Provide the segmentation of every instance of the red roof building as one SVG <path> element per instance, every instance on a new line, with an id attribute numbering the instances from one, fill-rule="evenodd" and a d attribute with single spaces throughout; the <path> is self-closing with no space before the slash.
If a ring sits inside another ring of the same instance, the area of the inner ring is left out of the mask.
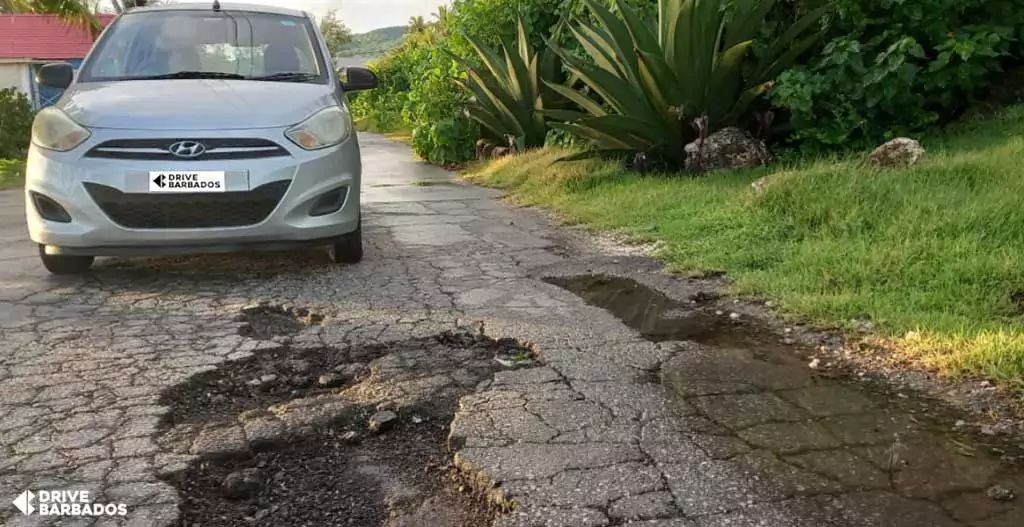
<path id="1" fill-rule="evenodd" d="M 54 103 L 62 92 L 36 85 L 34 77 L 36 69 L 42 64 L 53 61 L 68 61 L 77 68 L 94 43 L 94 38 L 86 28 L 64 22 L 54 15 L 32 14 L 1 14 L 0 19 L 0 89 L 15 88 L 25 93 L 37 108 Z M 99 21 L 105 27 L 113 21 L 115 15 L 99 15 Z"/>
<path id="2" fill-rule="evenodd" d="M 12 15 L 0 15 L 0 59 L 18 59 L 57 60 L 83 58 L 92 46 L 94 40 L 89 31 L 84 28 L 67 24 L 54 15 L 28 14 L 14 14 Z M 114 15 L 99 15 L 100 22 L 104 27 L 113 20 Z"/>

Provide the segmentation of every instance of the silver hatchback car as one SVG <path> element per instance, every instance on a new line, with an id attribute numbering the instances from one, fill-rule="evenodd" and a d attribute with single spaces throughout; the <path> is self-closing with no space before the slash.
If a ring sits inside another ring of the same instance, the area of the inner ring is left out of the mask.
<path id="1" fill-rule="evenodd" d="M 40 84 L 66 90 L 58 102 L 36 114 L 27 164 L 25 193 L 28 230 L 46 269 L 57 274 L 86 272 L 96 256 L 125 256 L 290 248 L 300 244 L 329 246 L 335 262 L 354 263 L 362 258 L 360 199 L 361 156 L 349 110 L 345 93 L 377 87 L 377 79 L 371 71 L 357 67 L 335 72 L 328 48 L 311 15 L 300 11 L 213 1 L 136 9 L 119 16 L 102 34 L 76 74 L 69 63 L 43 65 L 38 74 Z"/>

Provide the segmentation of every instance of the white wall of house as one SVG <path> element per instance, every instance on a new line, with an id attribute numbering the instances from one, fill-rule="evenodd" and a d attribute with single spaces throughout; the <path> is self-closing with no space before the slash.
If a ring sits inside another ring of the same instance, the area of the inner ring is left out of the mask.
<path id="1" fill-rule="evenodd" d="M 16 88 L 24 93 L 31 99 L 32 97 L 33 85 L 31 75 L 31 63 L 25 60 L 20 60 L 0 59 L 0 89 L 4 89 L 12 87 Z"/>

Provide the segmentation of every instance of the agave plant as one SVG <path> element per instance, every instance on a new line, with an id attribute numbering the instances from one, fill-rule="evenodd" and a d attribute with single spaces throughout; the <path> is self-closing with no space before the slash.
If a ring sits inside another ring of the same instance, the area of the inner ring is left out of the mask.
<path id="1" fill-rule="evenodd" d="M 683 145 L 694 137 L 693 119 L 700 118 L 709 132 L 736 123 L 746 115 L 751 104 L 770 87 L 771 81 L 815 42 L 818 34 L 805 35 L 824 13 L 826 6 L 805 15 L 766 47 L 755 64 L 748 60 L 757 33 L 776 0 L 659 0 L 657 19 L 646 20 L 623 0 L 616 0 L 619 17 L 597 0 L 584 0 L 598 23 L 577 22 L 570 29 L 591 60 L 577 58 L 550 41 L 549 46 L 565 63 L 570 72 L 585 84 L 588 94 L 553 82 L 548 87 L 576 104 L 581 111 L 547 110 L 548 116 L 564 122 L 551 125 L 591 139 L 599 151 L 652 152 L 675 163 L 684 159 Z"/>
<path id="2" fill-rule="evenodd" d="M 560 102 L 565 103 L 549 86 L 561 86 L 563 76 L 560 62 L 555 54 L 545 49 L 537 50 L 530 44 L 523 22 L 519 19 L 515 45 L 502 41 L 500 54 L 481 44 L 477 39 L 466 37 L 484 66 L 477 67 L 465 58 L 452 57 L 466 69 L 467 78 L 454 81 L 472 95 L 467 110 L 467 115 L 478 122 L 496 138 L 513 137 L 519 149 L 543 146 L 548 128 L 543 110 L 561 108 Z"/>

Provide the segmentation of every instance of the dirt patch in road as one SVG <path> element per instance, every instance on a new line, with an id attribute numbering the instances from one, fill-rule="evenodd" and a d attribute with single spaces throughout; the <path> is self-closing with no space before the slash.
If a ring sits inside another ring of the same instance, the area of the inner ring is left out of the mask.
<path id="1" fill-rule="evenodd" d="M 489 525 L 498 511 L 469 486 L 452 467 L 446 440 L 458 400 L 508 364 L 507 357 L 529 357 L 533 353 L 509 338 L 498 341 L 472 333 L 445 333 L 432 337 L 363 347 L 296 349 L 285 346 L 221 365 L 217 370 L 202 373 L 164 392 L 161 403 L 171 407 L 157 442 L 172 452 L 200 456 L 183 470 L 165 476 L 178 490 L 181 498 L 179 526 L 283 525 L 296 526 L 342 525 L 404 527 L 424 526 L 449 527 Z M 210 444 L 213 437 L 236 443 L 244 436 L 241 445 L 228 452 Z M 264 425 L 258 441 L 250 437 L 257 423 Z M 274 429 L 273 438 L 263 432 Z"/>

